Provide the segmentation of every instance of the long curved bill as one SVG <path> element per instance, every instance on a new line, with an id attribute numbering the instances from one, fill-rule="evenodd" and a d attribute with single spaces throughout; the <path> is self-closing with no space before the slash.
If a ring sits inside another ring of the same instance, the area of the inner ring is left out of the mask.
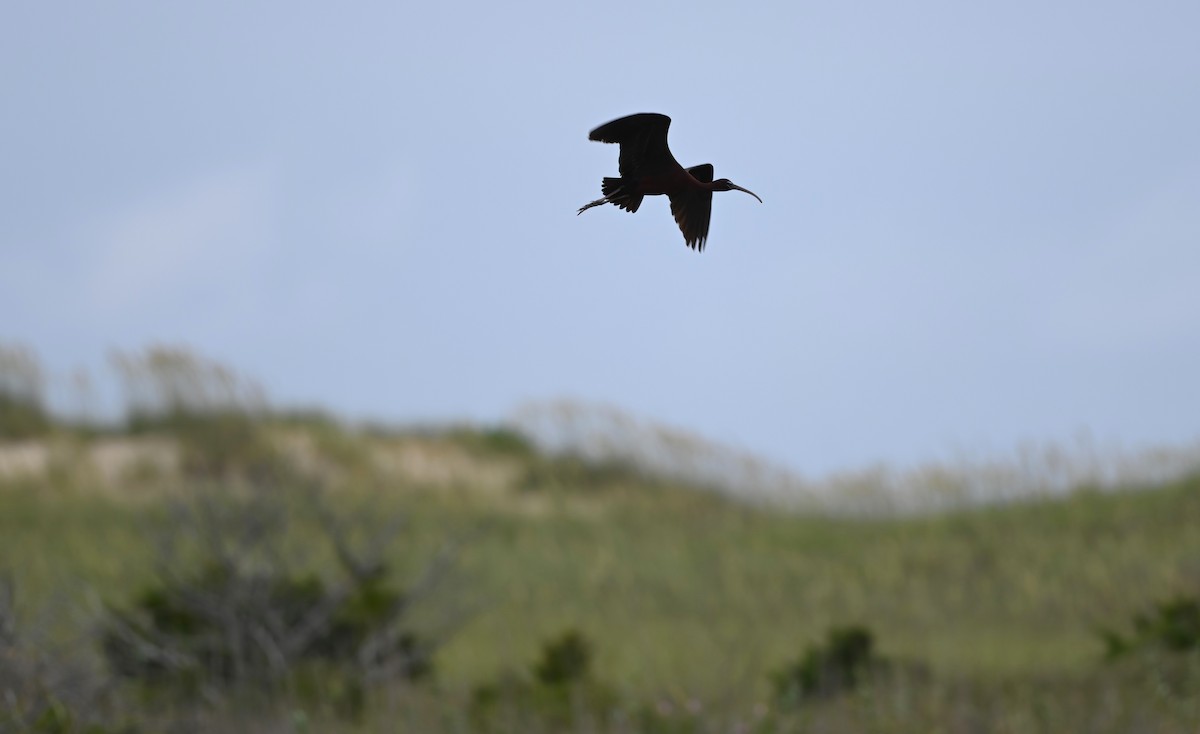
<path id="1" fill-rule="evenodd" d="M 753 192 L 749 190 L 739 186 L 735 184 L 730 183 L 730 188 L 736 190 L 741 191 L 750 195 L 757 199 L 761 203 L 763 203 L 761 198 Z"/>

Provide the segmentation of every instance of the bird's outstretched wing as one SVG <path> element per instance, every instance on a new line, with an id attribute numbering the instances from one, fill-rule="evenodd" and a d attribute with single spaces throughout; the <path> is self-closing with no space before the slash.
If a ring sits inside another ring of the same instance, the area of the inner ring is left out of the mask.
<path id="1" fill-rule="evenodd" d="M 687 245 L 699 251 L 703 251 L 708 234 L 711 215 L 712 191 L 693 189 L 671 194 L 670 199 L 672 213 L 683 235 Z M 711 164 L 703 164 L 686 169 L 688 173 L 703 183 L 713 182 L 714 169 Z"/>
<path id="2" fill-rule="evenodd" d="M 622 177 L 636 177 L 665 170 L 679 166 L 670 151 L 667 142 L 667 136 L 670 120 L 668 116 L 655 113 L 639 113 L 614 120 L 594 129 L 589 135 L 589 140 L 620 144 L 619 169 Z"/>

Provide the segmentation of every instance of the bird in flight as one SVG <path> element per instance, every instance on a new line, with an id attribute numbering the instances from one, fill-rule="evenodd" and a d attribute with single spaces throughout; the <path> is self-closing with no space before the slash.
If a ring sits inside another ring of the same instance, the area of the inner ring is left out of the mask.
<path id="1" fill-rule="evenodd" d="M 616 119 L 591 131 L 588 140 L 619 144 L 619 177 L 605 177 L 602 181 L 602 197 L 579 208 L 579 213 L 608 202 L 630 212 L 636 212 L 647 195 L 667 195 L 670 200 L 672 213 L 688 247 L 702 251 L 708 236 L 713 191 L 739 190 L 763 202 L 756 194 L 725 179 L 713 180 L 714 167 L 708 163 L 684 169 L 676 160 L 667 145 L 667 133 L 671 121 L 668 116 L 655 113 L 640 113 Z"/>

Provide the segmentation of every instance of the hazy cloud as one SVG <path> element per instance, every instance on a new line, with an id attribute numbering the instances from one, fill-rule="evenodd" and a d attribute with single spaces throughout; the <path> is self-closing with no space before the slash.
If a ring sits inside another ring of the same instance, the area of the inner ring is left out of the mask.
<path id="1" fill-rule="evenodd" d="M 85 247 L 94 248 L 86 258 L 93 264 L 85 275 L 84 291 L 92 305 L 108 314 L 158 307 L 183 288 L 207 287 L 218 291 L 222 282 L 251 266 L 275 240 L 274 205 L 271 178 L 261 167 L 242 167 L 223 170 L 150 195 L 93 226 L 82 238 Z"/>

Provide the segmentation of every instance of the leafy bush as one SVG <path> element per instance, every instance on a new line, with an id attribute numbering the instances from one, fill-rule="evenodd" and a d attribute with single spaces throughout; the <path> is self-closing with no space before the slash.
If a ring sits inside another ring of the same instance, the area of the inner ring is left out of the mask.
<path id="1" fill-rule="evenodd" d="M 830 628 L 824 645 L 811 645 L 797 661 L 776 672 L 772 677 L 776 698 L 782 703 L 796 703 L 802 700 L 831 697 L 854 689 L 871 669 L 879 666 L 883 663 L 874 653 L 874 638 L 869 629 L 859 626 Z"/>
<path id="2" fill-rule="evenodd" d="M 1111 630 L 1101 630 L 1100 634 L 1106 646 L 1106 656 L 1109 660 L 1120 658 L 1138 651 L 1165 651 L 1174 653 L 1200 650 L 1200 597 L 1179 595 L 1155 604 L 1152 609 L 1134 615 L 1132 634 L 1126 636 Z"/>
<path id="3" fill-rule="evenodd" d="M 569 630 L 558 637 L 546 642 L 542 649 L 541 657 L 533 669 L 535 678 L 540 684 L 550 687 L 563 687 L 583 681 L 588 676 L 591 662 L 591 646 L 584 636 L 576 630 Z"/>
<path id="4" fill-rule="evenodd" d="M 552 730 L 567 730 L 581 718 L 596 720 L 603 719 L 616 706 L 617 697 L 609 687 L 591 677 L 592 646 L 585 636 L 576 630 L 568 630 L 543 644 L 538 658 L 530 668 L 533 678 L 511 674 L 503 675 L 495 682 L 477 687 L 473 694 L 470 711 L 474 727 L 482 731 L 507 730 L 519 720 L 521 730 L 540 730 L 548 727 Z"/>

